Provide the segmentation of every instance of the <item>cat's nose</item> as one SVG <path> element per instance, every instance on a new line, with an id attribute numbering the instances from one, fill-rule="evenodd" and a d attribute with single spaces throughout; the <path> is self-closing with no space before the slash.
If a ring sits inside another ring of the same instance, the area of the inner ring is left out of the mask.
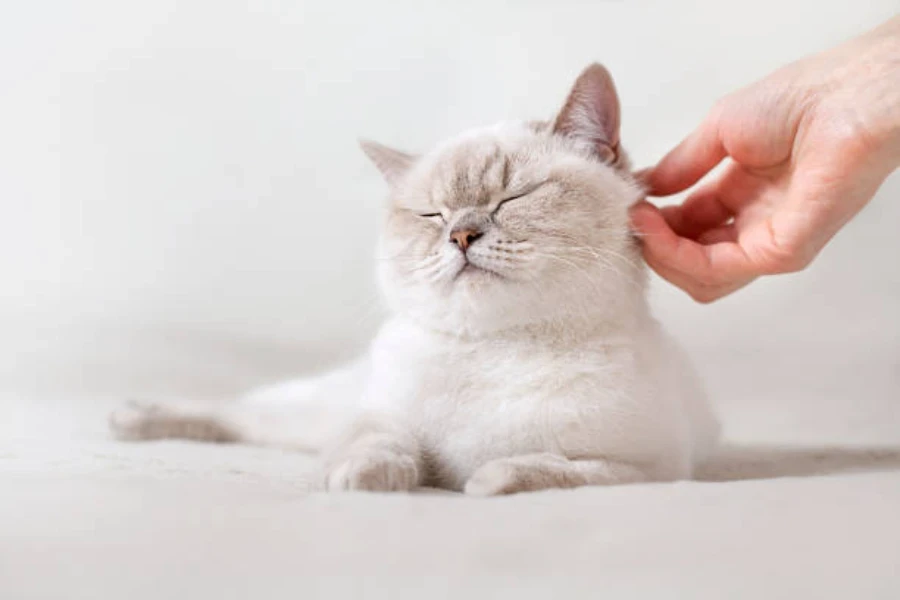
<path id="1" fill-rule="evenodd" d="M 450 234 L 450 242 L 456 244 L 464 253 L 472 243 L 483 235 L 483 232 L 470 228 L 464 229 L 454 229 Z"/>

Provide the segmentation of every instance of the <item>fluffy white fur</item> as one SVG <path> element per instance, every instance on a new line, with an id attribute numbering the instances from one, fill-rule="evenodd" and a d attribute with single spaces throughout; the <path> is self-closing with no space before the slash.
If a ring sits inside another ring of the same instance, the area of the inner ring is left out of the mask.
<path id="1" fill-rule="evenodd" d="M 645 298 L 645 276 L 637 245 L 628 228 L 627 208 L 641 197 L 618 143 L 619 105 L 607 70 L 594 64 L 581 75 L 560 114 L 552 123 L 514 123 L 468 132 L 419 158 L 366 141 L 364 148 L 390 184 L 390 204 L 379 250 L 378 271 L 383 294 L 394 315 L 382 328 L 364 360 L 319 379 L 285 384 L 236 403 L 209 406 L 164 402 L 129 405 L 111 416 L 114 432 L 128 439 L 177 437 L 283 445 L 324 452 L 324 479 L 329 490 L 406 490 L 427 484 L 483 495 L 582 485 L 603 485 L 688 478 L 715 443 L 719 430 L 688 361 L 651 316 Z"/>

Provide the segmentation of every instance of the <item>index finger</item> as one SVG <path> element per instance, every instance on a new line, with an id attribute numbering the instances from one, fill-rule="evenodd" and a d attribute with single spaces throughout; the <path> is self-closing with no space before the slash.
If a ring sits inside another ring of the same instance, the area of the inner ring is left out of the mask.
<path id="1" fill-rule="evenodd" d="M 660 160 L 657 165 L 649 169 L 644 176 L 651 195 L 660 196 L 670 195 L 684 190 L 696 183 L 728 155 L 720 137 L 719 122 L 715 112 L 711 112 L 704 120 L 699 127 Z"/>
<path id="2" fill-rule="evenodd" d="M 741 281 L 754 275 L 751 262 L 739 244 L 732 242 L 722 242 L 705 245 L 684 237 L 678 236 L 664 218 L 657 208 L 647 203 L 641 203 L 633 207 L 631 214 L 634 226 L 639 231 L 647 257 L 655 263 L 677 272 L 700 285 L 727 285 Z"/>

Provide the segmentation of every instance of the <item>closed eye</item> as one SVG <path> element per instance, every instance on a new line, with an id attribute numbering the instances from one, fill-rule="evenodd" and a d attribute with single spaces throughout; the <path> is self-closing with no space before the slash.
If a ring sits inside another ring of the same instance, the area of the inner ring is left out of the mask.
<path id="1" fill-rule="evenodd" d="M 433 222 L 445 223 L 446 222 L 441 212 L 437 212 L 435 213 L 422 213 L 418 214 L 419 217 L 427 219 Z"/>
<path id="2" fill-rule="evenodd" d="M 532 194 L 547 185 L 552 183 L 552 180 L 545 180 L 522 192 L 506 198 L 499 202 L 491 214 L 494 215 L 499 211 L 501 207 L 510 202 L 523 198 Z"/>
<path id="3" fill-rule="evenodd" d="M 522 198 L 529 195 L 538 189 L 541 186 L 539 186 L 525 192 L 508 197 L 500 201 L 497 205 L 492 214 L 496 214 L 500 209 L 503 206 L 508 203 Z"/>

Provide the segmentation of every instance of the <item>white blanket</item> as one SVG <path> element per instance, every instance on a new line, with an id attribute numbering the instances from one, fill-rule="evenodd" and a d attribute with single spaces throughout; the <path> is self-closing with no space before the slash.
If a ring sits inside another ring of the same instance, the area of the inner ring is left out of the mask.
<path id="1" fill-rule="evenodd" d="M 219 343 L 214 359 L 203 352 L 209 341 L 159 340 L 145 333 L 120 339 L 94 331 L 94 345 L 85 344 L 66 370 L 45 350 L 43 366 L 20 362 L 20 373 L 0 404 L 0 598 L 292 598 L 357 596 L 385 598 L 459 597 L 476 590 L 504 597 L 515 587 L 524 597 L 793 598 L 896 598 L 900 590 L 900 469 L 900 404 L 887 393 L 897 389 L 896 363 L 857 364 L 807 348 L 814 359 L 755 360 L 771 370 L 753 375 L 725 351 L 714 364 L 716 378 L 735 388 L 734 397 L 721 404 L 729 433 L 753 448 L 730 456 L 710 475 L 727 480 L 555 491 L 484 500 L 428 490 L 414 495 L 326 494 L 315 491 L 315 460 L 278 450 L 172 441 L 133 444 L 111 441 L 104 426 L 108 409 L 142 385 L 157 394 L 223 395 L 223 387 L 247 385 L 254 364 L 260 365 L 258 378 L 269 379 L 275 354 Z M 846 389 L 861 382 L 869 385 L 865 394 Z M 68 338 L 86 340 L 70 330 Z"/>

